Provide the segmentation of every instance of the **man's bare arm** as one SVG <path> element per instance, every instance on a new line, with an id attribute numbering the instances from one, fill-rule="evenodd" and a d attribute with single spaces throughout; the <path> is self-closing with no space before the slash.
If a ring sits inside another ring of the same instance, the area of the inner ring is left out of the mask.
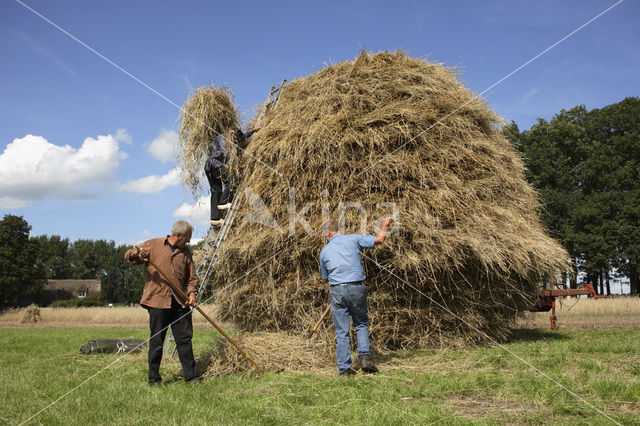
<path id="1" fill-rule="evenodd" d="M 388 227 L 390 220 L 390 218 L 384 218 L 381 223 L 381 227 L 378 233 L 375 238 L 374 244 L 377 245 L 382 244 L 384 241 L 388 231 Z"/>

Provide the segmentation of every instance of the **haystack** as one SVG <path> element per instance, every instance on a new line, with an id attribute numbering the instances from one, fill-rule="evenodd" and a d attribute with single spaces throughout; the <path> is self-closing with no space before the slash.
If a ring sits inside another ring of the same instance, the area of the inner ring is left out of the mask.
<path id="1" fill-rule="evenodd" d="M 239 123 L 237 109 L 233 102 L 233 96 L 231 90 L 226 88 L 218 88 L 210 86 L 203 86 L 194 90 L 182 107 L 178 135 L 179 147 L 178 151 L 179 155 L 178 161 L 182 169 L 182 181 L 186 188 L 190 189 L 195 199 L 202 189 L 201 180 L 205 163 L 208 157 L 210 147 L 218 134 L 226 135 L 237 127 Z M 230 147 L 229 152 L 235 152 Z"/>
<path id="2" fill-rule="evenodd" d="M 21 323 L 37 323 L 38 321 L 42 321 L 40 310 L 38 306 L 34 304 L 32 304 L 23 309 L 22 314 Z"/>
<path id="3" fill-rule="evenodd" d="M 343 233 L 359 232 L 375 233 L 380 217 L 394 214 L 394 232 L 382 246 L 365 252 L 372 344 L 379 348 L 414 347 L 424 345 L 463 344 L 485 340 L 484 333 L 499 339 L 507 336 L 513 322 L 533 301 L 537 287 L 566 268 L 567 253 L 545 234 L 538 217 L 540 206 L 536 192 L 525 181 L 523 164 L 509 142 L 495 128 L 500 119 L 479 99 L 459 82 L 453 69 L 400 53 L 381 52 L 376 54 L 362 53 L 354 60 L 331 65 L 321 71 L 290 83 L 283 88 L 278 105 L 266 114 L 243 159 L 244 180 L 238 196 L 245 196 L 219 259 L 211 285 L 217 290 L 236 282 L 216 296 L 221 319 L 234 321 L 245 331 L 283 331 L 304 334 L 312 327 L 328 303 L 328 286 L 321 282 L 317 258 L 325 242 L 321 226 L 327 218 L 344 219 Z M 332 346 L 333 333 L 326 329 L 317 337 Z"/>

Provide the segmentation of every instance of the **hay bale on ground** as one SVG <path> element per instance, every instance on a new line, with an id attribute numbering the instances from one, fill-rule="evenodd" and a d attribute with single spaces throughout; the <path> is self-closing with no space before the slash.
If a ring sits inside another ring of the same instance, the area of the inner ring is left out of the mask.
<path id="1" fill-rule="evenodd" d="M 23 309 L 21 323 L 36 323 L 43 320 L 41 316 L 39 306 L 32 304 Z"/>
<path id="2" fill-rule="evenodd" d="M 184 104 L 181 112 L 178 136 L 179 144 L 179 156 L 178 161 L 182 168 L 182 176 L 183 184 L 191 191 L 194 198 L 198 195 L 202 187 L 200 180 L 203 173 L 204 166 L 209 154 L 209 149 L 218 134 L 226 135 L 237 127 L 239 122 L 237 109 L 233 102 L 233 96 L 231 90 L 226 88 L 217 88 L 210 86 L 203 86 L 196 89 Z M 230 147 L 230 152 L 236 151 Z"/>
<path id="3" fill-rule="evenodd" d="M 447 67 L 397 53 L 380 52 L 374 55 L 363 53 L 354 60 L 334 65 L 285 85 L 277 105 L 263 118 L 261 131 L 254 136 L 243 159 L 244 181 L 239 196 L 250 190 L 269 208 L 268 216 L 256 214 L 257 198 L 247 197 L 236 216 L 236 225 L 226 240 L 212 282 L 214 289 L 239 281 L 217 297 L 221 318 L 238 323 L 245 331 L 280 330 L 304 334 L 313 326 L 328 302 L 328 286 L 320 281 L 317 257 L 325 242 L 320 228 L 328 216 L 336 220 L 341 210 L 346 226 L 341 232 L 376 232 L 376 219 L 394 212 L 382 202 L 397 206 L 396 232 L 383 246 L 365 253 L 372 344 L 382 348 L 461 344 L 485 340 L 476 328 L 498 339 L 507 336 L 513 321 L 530 305 L 540 284 L 566 268 L 567 253 L 546 234 L 539 221 L 539 199 L 524 177 L 524 165 L 508 141 L 495 128 L 500 119 L 456 79 L 455 73 Z M 303 210 L 308 228 L 297 222 L 291 227 L 290 218 Z M 343 208 L 350 202 L 358 202 L 363 209 Z M 271 216 L 279 226 L 264 226 Z M 359 229 L 362 211 L 366 213 L 363 229 Z M 258 264 L 276 254 L 274 258 L 253 271 Z"/>

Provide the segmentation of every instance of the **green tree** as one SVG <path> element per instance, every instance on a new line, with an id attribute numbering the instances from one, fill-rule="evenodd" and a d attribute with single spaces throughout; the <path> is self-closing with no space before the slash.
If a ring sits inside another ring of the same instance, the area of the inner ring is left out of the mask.
<path id="1" fill-rule="evenodd" d="M 586 272 L 589 281 L 600 282 L 600 292 L 604 290 L 612 265 L 631 278 L 631 294 L 638 294 L 640 282 L 640 99 L 628 98 L 623 101 L 598 110 L 587 111 L 584 106 L 578 106 L 567 111 L 563 110 L 549 122 L 541 119 L 529 130 L 520 132 L 516 124 L 504 127 L 503 133 L 524 156 L 527 179 L 539 192 L 544 202 L 542 218 L 551 235 L 560 240 L 574 260 L 574 264 Z"/>
<path id="2" fill-rule="evenodd" d="M 3 307 L 14 306 L 30 298 L 36 297 L 43 287 L 45 278 L 44 269 L 36 263 L 38 252 L 38 247 L 37 243 L 29 239 L 30 226 L 21 216 L 5 215 L 0 224 L 0 303 Z"/>
<path id="3" fill-rule="evenodd" d="M 69 253 L 72 269 L 72 279 L 96 279 L 99 275 L 98 271 L 100 268 L 99 262 L 94 249 L 94 241 L 85 239 L 80 239 L 72 242 Z"/>
<path id="4" fill-rule="evenodd" d="M 632 294 L 640 295 L 640 98 L 630 97 L 618 103 L 592 110 L 589 131 L 592 136 L 594 149 L 602 151 L 600 163 L 589 162 L 589 168 L 593 175 L 593 180 L 598 182 L 597 191 L 609 195 L 603 202 L 609 209 L 609 219 L 611 223 L 607 228 L 608 235 L 615 239 L 615 255 L 611 263 L 630 279 Z"/>
<path id="5" fill-rule="evenodd" d="M 94 279 L 99 277 L 101 281 L 101 291 L 103 299 L 108 302 L 125 303 L 131 303 L 140 299 L 144 283 L 143 270 L 130 264 L 124 260 L 124 252 L 131 247 L 123 246 L 116 246 L 114 241 L 81 239 L 72 243 L 69 252 L 69 256 L 72 267 L 72 277 L 78 279 Z"/>
<path id="6" fill-rule="evenodd" d="M 111 302 L 127 303 L 127 304 L 139 301 L 142 295 L 144 284 L 143 268 L 129 263 L 124 260 L 124 254 L 132 246 L 126 246 L 122 245 L 114 248 L 106 264 L 105 274 L 102 279 L 102 292 L 105 300 Z"/>
<path id="7" fill-rule="evenodd" d="M 31 237 L 31 240 L 37 242 L 39 249 L 36 263 L 40 266 L 44 268 L 47 279 L 70 279 L 72 275 L 71 261 L 69 253 L 70 243 L 68 238 L 62 238 L 57 235 L 39 235 L 41 236 Z"/>
<path id="8" fill-rule="evenodd" d="M 115 249 L 115 244 L 113 241 L 80 239 L 72 242 L 69 252 L 72 268 L 72 278 L 77 279 L 94 279 L 105 275 L 107 266 L 110 258 Z"/>
<path id="9" fill-rule="evenodd" d="M 520 132 L 515 123 L 504 127 L 503 133 L 524 156 L 526 168 L 525 174 L 527 179 L 539 193 L 543 202 L 541 219 L 551 236 L 560 241 L 567 250 L 577 266 L 583 254 L 577 242 L 578 237 L 572 222 L 575 207 L 584 204 L 584 195 L 579 189 L 580 184 L 579 167 L 584 154 L 583 149 L 586 133 L 583 124 L 587 114 L 586 108 L 580 106 L 567 111 L 562 111 L 549 122 L 541 118 L 530 130 Z M 577 269 L 572 281 L 572 287 L 576 286 L 575 277 Z"/>

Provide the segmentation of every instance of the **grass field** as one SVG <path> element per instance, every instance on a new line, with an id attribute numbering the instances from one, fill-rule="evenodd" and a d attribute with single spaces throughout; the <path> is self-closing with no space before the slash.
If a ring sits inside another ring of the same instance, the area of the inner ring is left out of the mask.
<path id="1" fill-rule="evenodd" d="M 165 358 L 162 369 L 166 385 L 154 388 L 146 386 L 146 357 L 144 353 L 125 355 L 79 355 L 81 345 L 94 338 L 147 338 L 147 331 L 123 329 L 0 328 L 0 391 L 3 408 L 0 412 L 0 424 L 19 424 L 29 419 L 28 424 L 425 424 L 433 423 L 456 424 L 604 424 L 613 423 L 607 416 L 622 424 L 640 424 L 640 329 L 548 330 L 519 330 L 505 348 L 526 360 L 607 415 L 601 414 L 499 346 L 458 350 L 425 350 L 394 353 L 380 362 L 380 374 L 338 378 L 332 366 L 313 372 L 269 374 L 262 378 L 246 373 L 208 379 L 197 385 L 186 385 L 175 376 L 180 369 L 177 360 Z M 201 329 L 195 331 L 194 346 L 196 354 L 208 353 L 214 340 L 212 331 Z"/>
<path id="2" fill-rule="evenodd" d="M 457 424 L 606 424 L 611 423 L 640 424 L 640 298 L 612 298 L 607 299 L 566 299 L 558 304 L 557 316 L 561 330 L 549 331 L 549 313 L 530 314 L 520 322 L 512 340 L 502 347 L 430 350 L 391 353 L 379 361 L 380 374 L 341 378 L 337 376 L 333 365 L 304 372 L 269 373 L 262 378 L 246 373 L 207 379 L 200 385 L 186 385 L 177 376 L 180 368 L 177 359 L 165 358 L 162 368 L 166 386 L 149 389 L 146 385 L 146 353 L 127 355 L 79 355 L 81 345 L 94 338 L 147 338 L 148 316 L 142 308 L 108 308 L 42 309 L 42 321 L 35 324 L 21 324 L 21 310 L 6 311 L 0 318 L 0 389 L 4 408 L 0 413 L 0 424 L 20 424 L 28 419 L 28 424 L 179 424 L 423 424 L 434 423 Z M 196 314 L 194 344 L 195 354 L 203 356 L 211 352 L 215 339 L 209 324 Z M 541 372 L 565 386 L 578 397 L 546 377 Z M 520 357 L 542 371 L 536 371 L 516 357 Z"/>

